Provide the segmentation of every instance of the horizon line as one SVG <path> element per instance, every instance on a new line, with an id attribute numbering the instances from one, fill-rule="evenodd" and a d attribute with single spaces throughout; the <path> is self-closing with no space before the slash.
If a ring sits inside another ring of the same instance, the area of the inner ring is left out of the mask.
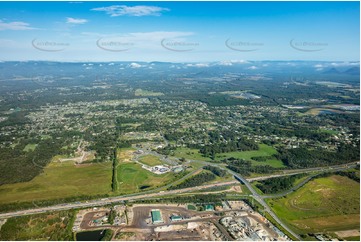
<path id="1" fill-rule="evenodd" d="M 264 59 L 266 60 L 225 60 L 203 61 L 166 61 L 154 60 L 150 61 L 138 60 L 117 60 L 113 61 L 109 60 L 105 61 L 81 60 L 68 60 L 64 61 L 60 60 L 0 60 L 0 63 L 9 62 L 49 62 L 70 63 L 83 63 L 87 62 L 100 63 L 104 63 L 125 62 L 137 62 L 150 63 L 154 62 L 167 63 L 209 63 L 226 62 L 237 63 L 241 64 L 242 63 L 247 64 L 247 62 L 301 62 L 350 62 L 354 63 L 356 62 L 360 63 L 360 60 L 299 60 L 295 59 L 289 60 L 270 60 Z"/>

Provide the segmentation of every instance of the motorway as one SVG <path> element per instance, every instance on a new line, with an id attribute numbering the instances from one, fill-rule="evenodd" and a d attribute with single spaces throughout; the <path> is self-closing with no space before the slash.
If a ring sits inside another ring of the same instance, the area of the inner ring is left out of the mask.
<path id="1" fill-rule="evenodd" d="M 264 180 L 275 177 L 289 176 L 292 175 L 307 173 L 318 172 L 326 172 L 331 171 L 333 172 L 338 170 L 342 170 L 350 168 L 353 168 L 357 166 L 358 162 L 354 161 L 356 162 L 345 163 L 347 164 L 338 165 L 323 167 L 319 167 L 302 169 L 286 170 L 282 171 L 282 173 L 265 176 L 252 178 L 246 179 L 250 182 Z"/>
<path id="2" fill-rule="evenodd" d="M 238 174 L 232 171 L 229 172 L 232 173 L 236 179 L 243 183 L 251 192 L 253 196 L 254 199 L 261 204 L 264 208 L 264 212 L 268 212 L 269 215 L 281 226 L 290 234 L 299 240 L 301 240 L 301 239 L 298 234 L 294 233 L 287 225 L 283 223 L 271 209 L 261 196 L 257 193 L 255 189 L 251 186 L 250 182 Z"/>
<path id="3" fill-rule="evenodd" d="M 1 219 L 26 215 L 43 213 L 47 212 L 65 210 L 83 208 L 108 205 L 114 203 L 130 200 L 136 200 L 154 197 L 179 194 L 215 187 L 234 184 L 238 181 L 230 181 L 227 182 L 205 185 L 195 187 L 166 191 L 159 190 L 169 187 L 171 185 L 169 184 L 163 187 L 151 191 L 128 195 L 126 195 L 108 198 L 104 198 L 83 202 L 75 202 L 50 206 L 16 211 L 13 212 L 1 213 L 0 218 Z M 196 162 L 207 165 L 213 165 L 225 170 L 232 175 L 249 189 L 252 194 L 252 197 L 264 207 L 264 211 L 269 213 L 271 217 L 287 231 L 296 238 L 300 240 L 300 237 L 281 221 L 264 200 L 266 198 L 277 197 L 286 195 L 296 190 L 312 178 L 312 176 L 301 183 L 297 186 L 286 192 L 281 194 L 261 196 L 261 195 L 257 193 L 250 183 L 251 181 L 268 179 L 277 176 L 286 176 L 303 173 L 322 172 L 335 171 L 347 169 L 354 167 L 358 164 L 358 162 L 354 162 L 346 164 L 327 167 L 322 167 L 289 171 L 282 174 L 270 175 L 262 177 L 247 179 L 244 178 L 240 175 L 215 163 L 194 160 L 190 162 Z M 185 176 L 189 177 L 193 172 Z"/>
<path id="4" fill-rule="evenodd" d="M 230 172 L 238 180 L 244 184 L 250 190 L 252 194 L 254 199 L 261 204 L 264 208 L 264 212 L 266 212 L 281 226 L 290 234 L 299 240 L 301 240 L 300 236 L 292 231 L 286 224 L 281 221 L 264 200 L 266 198 L 279 197 L 284 196 L 296 190 L 313 178 L 316 174 L 307 178 L 307 179 L 291 189 L 281 194 L 279 194 L 264 196 L 259 195 L 253 187 L 251 186 L 250 181 L 244 178 L 238 174 L 232 171 L 228 170 L 226 171 Z M 325 172 L 332 171 L 337 171 L 357 166 L 357 162 L 348 163 L 348 164 L 332 166 L 326 168 L 324 167 L 313 168 L 301 170 L 297 170 L 293 172 L 288 172 L 277 176 L 286 176 L 303 173 Z M 257 181 L 258 180 L 263 180 L 268 179 L 276 176 L 270 176 L 262 177 L 258 177 Z M 250 179 L 251 181 L 256 179 Z"/>
<path id="5" fill-rule="evenodd" d="M 160 191 L 156 193 L 144 194 L 135 194 L 106 198 L 99 199 L 83 202 L 75 202 L 50 206 L 24 210 L 4 213 L 0 213 L 0 219 L 20 216 L 33 214 L 37 214 L 52 211 L 56 211 L 73 209 L 91 207 L 101 206 L 108 205 L 114 203 L 131 200 L 137 200 L 147 198 L 163 196 L 180 194 L 210 188 L 221 186 L 230 185 L 240 183 L 237 181 L 229 181 L 215 184 L 211 184 L 181 189 L 165 191 Z"/>

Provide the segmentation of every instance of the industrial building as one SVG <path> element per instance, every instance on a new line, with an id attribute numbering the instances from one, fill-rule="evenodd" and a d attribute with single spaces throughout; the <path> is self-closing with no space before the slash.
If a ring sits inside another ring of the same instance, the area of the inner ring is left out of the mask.
<path id="1" fill-rule="evenodd" d="M 205 211 L 214 211 L 214 206 L 209 204 L 207 205 L 205 205 Z"/>
<path id="2" fill-rule="evenodd" d="M 154 223 L 152 224 L 163 223 L 162 215 L 161 214 L 160 210 L 153 210 L 151 211 L 152 223 Z"/>
<path id="3" fill-rule="evenodd" d="M 173 215 L 170 217 L 171 221 L 181 221 L 183 218 L 181 216 Z"/>

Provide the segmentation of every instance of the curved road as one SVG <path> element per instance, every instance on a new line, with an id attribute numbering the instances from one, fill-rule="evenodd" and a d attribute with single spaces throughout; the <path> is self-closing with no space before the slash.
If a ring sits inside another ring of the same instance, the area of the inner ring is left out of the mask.
<path id="1" fill-rule="evenodd" d="M 166 191 L 161 191 L 164 189 L 172 185 L 174 183 L 149 191 L 135 194 L 119 196 L 115 197 L 98 199 L 84 202 L 77 202 L 54 205 L 46 207 L 36 208 L 11 212 L 3 213 L 0 214 L 0 219 L 21 216 L 25 215 L 36 214 L 54 211 L 74 209 L 81 208 L 101 206 L 107 205 L 128 200 L 134 200 L 167 195 L 171 195 L 210 188 L 225 185 L 234 184 L 235 181 L 220 183 L 182 189 Z M 220 164 L 209 162 L 192 160 L 191 162 L 196 162 L 201 164 L 217 166 L 218 167 L 225 170 L 234 176 L 237 180 L 245 185 L 251 192 L 253 197 L 264 207 L 264 211 L 268 212 L 273 219 L 292 235 L 296 238 L 300 240 L 300 237 L 281 221 L 264 200 L 264 198 L 271 198 L 272 195 L 260 196 L 251 185 L 250 181 L 265 179 L 268 179 L 276 175 L 271 175 L 247 180 L 240 175 L 224 167 L 220 166 Z M 353 162 L 348 164 L 340 165 L 329 167 L 322 167 L 299 170 L 291 172 L 285 172 L 276 176 L 287 176 L 301 173 L 322 172 L 342 170 L 351 168 L 356 166 L 359 162 Z M 276 196 L 283 196 L 297 189 L 306 183 L 308 179 L 285 193 L 273 195 Z M 178 182 L 185 179 L 197 171 L 190 173 L 173 183 Z"/>

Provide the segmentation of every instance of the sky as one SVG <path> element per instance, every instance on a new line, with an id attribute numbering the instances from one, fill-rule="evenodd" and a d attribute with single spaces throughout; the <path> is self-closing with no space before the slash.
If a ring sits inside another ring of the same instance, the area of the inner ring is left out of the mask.
<path id="1" fill-rule="evenodd" d="M 108 2 L 101 2 L 0 2 L 0 61 L 44 60 L 55 61 L 158 61 L 185 62 L 243 60 L 306 60 L 329 61 L 360 61 L 360 2 L 165 2 Z"/>

